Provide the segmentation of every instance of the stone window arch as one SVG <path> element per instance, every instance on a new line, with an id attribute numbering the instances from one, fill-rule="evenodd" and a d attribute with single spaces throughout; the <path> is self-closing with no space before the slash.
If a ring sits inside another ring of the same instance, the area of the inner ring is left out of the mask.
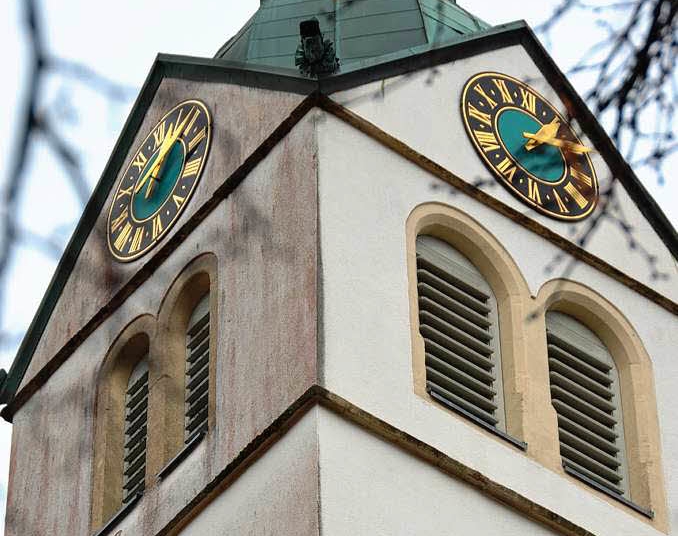
<path id="1" fill-rule="evenodd" d="M 474 219 L 458 209 L 439 203 L 426 203 L 414 209 L 406 222 L 411 331 L 412 335 L 414 384 L 415 393 L 433 403 L 439 401 L 430 387 L 431 366 L 427 367 L 427 337 L 424 333 L 423 315 L 428 314 L 421 298 L 426 298 L 422 285 L 422 257 L 426 248 L 422 241 L 435 242 L 452 263 L 466 271 L 470 286 L 483 287 L 490 310 L 488 318 L 493 324 L 493 353 L 496 357 L 496 382 L 490 387 L 502 397 L 497 406 L 497 423 L 490 430 L 524 449 L 528 431 L 525 401 L 527 384 L 524 372 L 526 351 L 523 327 L 530 295 L 526 282 L 516 264 L 496 238 Z"/>
<path id="2" fill-rule="evenodd" d="M 200 437 L 215 425 L 215 366 L 217 339 L 217 258 L 209 252 L 196 258 L 186 265 L 172 283 L 162 301 L 158 314 L 156 350 L 162 356 L 161 373 L 158 390 L 162 403 L 153 409 L 155 419 L 163 429 L 162 454 L 163 463 L 157 468 L 161 475 L 175 462 L 177 457 L 196 436 L 195 432 L 200 432 Z M 188 399 L 192 395 L 198 395 L 198 399 Z M 198 331 L 192 333 L 197 325 Z"/>
<path id="3" fill-rule="evenodd" d="M 154 364 L 150 351 L 155 328 L 154 317 L 145 314 L 131 322 L 117 338 L 107 353 L 100 370 L 97 389 L 94 451 L 94 472 L 91 524 L 94 529 L 100 527 L 126 506 L 134 503 L 149 481 L 149 466 L 154 456 L 153 441 L 148 439 L 148 409 L 151 405 L 148 387 L 155 375 Z M 129 392 L 145 376 L 140 390 L 135 390 L 135 401 L 128 396 Z M 135 459 L 126 459 L 135 454 Z"/>
<path id="4" fill-rule="evenodd" d="M 668 517 L 661 459 L 661 442 L 651 359 L 632 325 L 616 307 L 603 297 L 588 287 L 570 280 L 559 279 L 547 282 L 540 290 L 535 302 L 541 315 L 540 322 L 548 329 L 552 315 L 571 319 L 595 337 L 608 353 L 618 377 L 618 396 L 620 424 L 619 431 L 623 434 L 622 457 L 626 467 L 623 496 L 645 521 L 650 517 L 654 526 L 664 531 L 668 525 Z M 546 426 L 552 435 L 553 455 L 558 455 L 560 463 L 556 470 L 571 475 L 561 464 L 558 423 L 558 412 L 550 404 Z M 547 335 L 540 351 L 545 357 L 549 355 Z"/>

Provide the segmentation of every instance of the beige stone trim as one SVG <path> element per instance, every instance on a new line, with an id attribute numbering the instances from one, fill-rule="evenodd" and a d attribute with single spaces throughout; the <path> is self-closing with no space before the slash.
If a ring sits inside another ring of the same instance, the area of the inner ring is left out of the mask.
<path id="1" fill-rule="evenodd" d="M 668 513 L 661 457 L 661 446 L 652 361 L 634 328 L 619 310 L 603 297 L 585 285 L 570 280 L 558 279 L 547 282 L 542 286 L 535 300 L 534 321 L 542 333 L 540 340 L 534 339 L 535 355 L 546 355 L 546 342 L 544 332 L 546 310 L 554 310 L 567 314 L 584 324 L 596 334 L 606 346 L 614 360 L 619 373 L 626 452 L 629 474 L 630 497 L 633 502 L 654 512 L 654 519 L 649 523 L 659 530 L 668 533 Z M 555 411 L 549 402 L 547 418 L 551 421 L 550 428 L 554 428 L 557 440 L 557 426 Z M 617 503 L 603 494 L 594 492 L 613 504 Z M 560 464 L 552 469 L 565 475 Z M 633 513 L 641 520 L 649 522 L 646 517 Z M 552 448 L 557 452 L 559 444 L 555 441 Z"/>
<path id="2" fill-rule="evenodd" d="M 490 284 L 498 303 L 501 356 L 507 433 L 527 443 L 527 456 L 578 485 L 588 493 L 592 493 L 663 532 L 668 532 L 668 516 L 661 460 L 659 427 L 651 360 L 633 327 L 613 305 L 586 286 L 571 281 L 557 280 L 546 283 L 535 298 L 513 259 L 496 238 L 476 220 L 458 209 L 438 202 L 421 204 L 412 211 L 406 222 L 406 237 L 414 393 L 457 419 L 466 420 L 436 403 L 426 392 L 424 343 L 419 331 L 416 267 L 416 237 L 420 234 L 429 234 L 446 241 L 471 261 Z M 608 348 L 618 368 L 620 378 L 631 501 L 655 513 L 653 521 L 610 497 L 567 475 L 562 468 L 558 437 L 557 416 L 551 402 L 545 328 L 545 312 L 551 308 L 572 316 L 592 329 Z M 486 433 L 493 440 L 501 441 L 496 436 Z"/>
<path id="3" fill-rule="evenodd" d="M 217 288 L 217 257 L 211 253 L 206 253 L 190 261 L 180 273 L 170 286 L 162 301 L 157 317 L 157 335 L 153 342 L 153 353 L 162 357 L 162 374 L 158 379 L 156 403 L 150 408 L 149 421 L 153 434 L 161 446 L 161 454 L 158 458 L 158 465 L 149 466 L 149 470 L 154 476 L 184 447 L 186 335 L 189 320 L 196 306 L 205 294 L 210 293 L 210 348 L 208 422 L 211 430 L 214 426 L 215 407 L 215 382 L 217 334 L 217 292 L 210 291 Z"/>
<path id="4" fill-rule="evenodd" d="M 125 327 L 107 352 L 98 375 L 95 415 L 93 486 L 91 521 L 92 529 L 99 527 L 119 509 L 122 503 L 123 460 L 124 444 L 125 397 L 130 374 L 138 362 L 149 352 L 149 388 L 157 371 L 149 351 L 155 328 L 155 318 L 149 314 L 138 317 Z"/>

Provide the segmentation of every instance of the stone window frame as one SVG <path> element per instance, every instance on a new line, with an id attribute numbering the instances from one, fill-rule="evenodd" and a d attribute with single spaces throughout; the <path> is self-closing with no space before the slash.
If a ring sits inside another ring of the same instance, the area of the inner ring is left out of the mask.
<path id="1" fill-rule="evenodd" d="M 653 518 L 625 509 L 639 519 L 650 524 L 662 532 L 668 532 L 669 517 L 662 464 L 661 441 L 652 361 L 634 327 L 617 307 L 586 285 L 567 279 L 552 279 L 542 286 L 535 299 L 535 316 L 540 328 L 540 339 L 534 341 L 535 353 L 546 356 L 546 311 L 557 311 L 570 316 L 584 325 L 598 337 L 608 350 L 615 364 L 619 378 L 630 500 L 642 508 L 652 512 Z M 557 439 L 557 414 L 550 402 L 545 409 L 549 419 L 544 424 Z M 553 457 L 558 459 L 557 472 L 565 474 L 560 458 L 558 442 L 553 447 Z M 538 374 L 548 382 L 548 365 L 545 361 Z M 597 495 L 614 504 L 620 504 L 613 498 L 607 497 L 603 492 L 594 491 Z M 566 476 L 581 487 L 591 488 L 573 477 Z M 549 387 L 539 382 L 538 387 Z"/>
<path id="2" fill-rule="evenodd" d="M 526 410 L 524 403 L 526 398 L 527 380 L 520 373 L 525 367 L 515 363 L 528 353 L 518 319 L 525 317 L 524 296 L 529 295 L 528 286 L 516 264 L 499 242 L 485 229 L 464 213 L 452 207 L 436 202 L 419 205 L 411 213 L 406 223 L 407 260 L 408 270 L 414 390 L 416 395 L 457 417 L 463 419 L 451 410 L 443 409 L 426 391 L 426 376 L 424 342 L 419 330 L 419 313 L 416 268 L 416 240 L 419 235 L 430 235 L 445 241 L 470 261 L 482 275 L 493 291 L 497 304 L 506 427 L 506 434 L 520 442 L 526 442 Z"/>
<path id="3" fill-rule="evenodd" d="M 211 320 L 208 419 L 208 433 L 215 428 L 216 359 L 218 334 L 217 256 L 211 252 L 199 255 L 185 265 L 165 291 L 156 314 L 149 313 L 138 316 L 125 326 L 105 354 L 98 373 L 95 400 L 95 410 L 92 500 L 90 520 L 90 530 L 98 530 L 131 505 L 122 509 L 122 487 L 124 428 L 124 402 L 129 376 L 134 367 L 147 353 L 149 368 L 148 423 L 146 462 L 146 493 L 156 485 L 160 476 L 170 472 L 196 444 L 184 445 L 186 334 L 189 319 L 196 305 L 205 294 L 209 293 Z"/>
<path id="4" fill-rule="evenodd" d="M 155 330 L 155 320 L 152 315 L 146 314 L 134 319 L 122 330 L 109 349 L 102 363 L 98 375 L 95 409 L 95 429 L 92 505 L 91 510 L 91 528 L 95 529 L 101 526 L 114 516 L 122 507 L 123 460 L 124 446 L 125 398 L 129 377 L 134 368 L 147 355 L 149 370 L 149 411 L 155 394 L 152 388 L 154 378 L 157 374 L 157 363 L 152 348 Z M 147 460 L 146 487 L 149 485 L 149 463 L 156 455 L 149 426 L 146 455 Z"/>
<path id="5" fill-rule="evenodd" d="M 499 323 L 507 434 L 526 442 L 525 455 L 590 493 L 663 532 L 668 533 L 668 510 L 661 456 L 661 443 L 652 362 L 635 329 L 619 310 L 601 295 L 581 283 L 563 279 L 553 279 L 543 284 L 537 295 L 533 296 L 518 266 L 499 241 L 481 224 L 463 211 L 440 202 L 428 202 L 413 208 L 406 222 L 406 242 L 414 393 L 436 407 L 467 423 L 465 419 L 437 404 L 426 391 L 424 343 L 419 331 L 416 265 L 416 237 L 423 233 L 443 239 L 470 260 L 486 279 L 496 296 L 499 312 Z M 550 309 L 570 315 L 593 331 L 608 348 L 619 373 L 631 501 L 642 508 L 654 512 L 650 518 L 567 474 L 562 466 L 558 437 L 557 415 L 551 401 L 547 352 L 545 313 Z M 497 441 L 497 436 L 484 432 Z"/>
<path id="6" fill-rule="evenodd" d="M 188 323 L 195 308 L 203 297 L 209 293 L 210 326 L 209 341 L 210 352 L 209 361 L 208 433 L 215 428 L 216 372 L 216 360 L 218 333 L 217 257 L 211 253 L 206 253 L 189 262 L 171 284 L 162 301 L 157 318 L 157 351 L 163 354 L 164 366 L 161 391 L 163 399 L 159 407 L 162 411 L 160 415 L 155 415 L 156 422 L 163 423 L 162 462 L 155 472 L 164 475 L 178 462 L 177 457 L 186 454 L 185 449 L 195 447 L 195 442 L 185 446 L 185 408 L 186 334 Z"/>

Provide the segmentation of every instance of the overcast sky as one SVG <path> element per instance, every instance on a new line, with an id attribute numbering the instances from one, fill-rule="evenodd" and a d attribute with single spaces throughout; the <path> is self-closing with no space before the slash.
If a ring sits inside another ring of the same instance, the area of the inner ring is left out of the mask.
<path id="1" fill-rule="evenodd" d="M 61 132 L 82 150 L 87 177 L 92 187 L 98 179 L 131 106 L 133 97 L 141 86 L 158 52 L 211 57 L 222 44 L 243 25 L 259 6 L 259 0 L 190 0 L 118 0 L 111 2 L 64 0 L 42 0 L 47 45 L 52 55 L 80 62 L 130 88 L 129 98 L 113 105 L 94 91 L 57 75 L 47 81 L 45 105 L 52 107 L 61 118 Z M 33 154 L 19 216 L 23 227 L 39 235 L 58 229 L 58 237 L 63 244 L 67 241 L 82 210 L 56 161 L 45 148 L 39 145 Z M 21 99 L 26 83 L 26 42 L 22 23 L 21 0 L 4 0 L 0 5 L 0 38 L 5 66 L 0 93 L 3 104 L 0 108 L 0 179 L 5 182 L 17 119 L 21 111 Z M 56 265 L 53 258 L 28 246 L 21 249 L 10 274 L 10 288 L 4 291 L 5 328 L 15 333 L 17 343 L 36 310 Z M 532 26 L 544 20 L 558 2 L 554 0 L 493 1 L 475 2 L 459 0 L 461 5 L 492 25 L 525 18 Z M 598 31 L 591 20 L 576 20 L 577 32 L 572 32 L 571 26 L 553 36 L 552 54 L 563 69 L 580 57 Z M 675 224 L 678 219 L 678 182 L 659 188 L 653 177 L 643 181 Z M 11 427 L 3 421 L 0 427 L 0 497 L 4 502 Z M 9 368 L 17 347 L 11 346 L 0 352 L 0 367 Z M 71 101 L 71 105 L 65 108 L 62 103 Z"/>

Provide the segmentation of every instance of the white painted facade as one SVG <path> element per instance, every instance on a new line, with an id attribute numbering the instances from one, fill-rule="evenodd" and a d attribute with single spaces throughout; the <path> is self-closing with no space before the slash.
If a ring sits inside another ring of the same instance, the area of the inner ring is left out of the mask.
<path id="1" fill-rule="evenodd" d="M 560 276 L 559 272 L 547 273 L 545 268 L 562 250 L 483 204 L 467 196 L 334 117 L 324 115 L 318 122 L 320 221 L 323 295 L 324 379 L 326 387 L 360 407 L 505 486 L 598 535 L 656 535 L 658 531 L 584 489 L 572 479 L 556 475 L 506 443 L 490 437 L 473 424 L 450 414 L 416 395 L 413 388 L 405 223 L 412 211 L 422 203 L 439 202 L 461 209 L 497 238 L 517 264 L 535 297 L 545 283 Z M 468 77 L 480 71 L 498 70 L 527 80 L 553 102 L 559 102 L 527 55 L 517 46 L 435 68 L 435 75 L 427 71 L 345 92 L 335 98 L 350 109 L 470 183 L 491 177 L 466 136 L 459 110 L 461 90 Z M 678 460 L 670 454 L 678 449 L 678 429 L 674 409 L 678 367 L 674 357 L 678 339 L 678 319 L 671 313 L 600 271 L 573 259 L 574 267 L 568 277 L 598 292 L 622 312 L 636 330 L 654 365 L 665 477 L 672 528 L 670 534 L 678 534 Z M 617 184 L 619 200 L 638 237 L 658 257 L 661 269 L 672 275 L 668 282 L 653 281 L 643 259 L 629 250 L 623 235 L 606 227 L 599 228 L 586 249 L 640 281 L 673 299 L 678 295 L 675 266 L 670 254 L 622 188 Z M 570 240 L 570 224 L 558 223 L 529 209 L 497 184 L 484 190 Z M 600 156 L 594 160 L 604 190 L 610 176 Z M 416 510 L 393 509 L 404 521 Z M 398 496 L 402 490 L 395 485 L 391 492 Z"/>
<path id="2" fill-rule="evenodd" d="M 465 131 L 460 104 L 464 85 L 473 75 L 486 71 L 494 71 L 510 75 L 526 82 L 538 91 L 567 118 L 568 114 L 562 101 L 524 49 L 518 45 L 482 54 L 411 74 L 369 84 L 333 95 L 333 99 L 469 183 L 482 182 L 482 190 L 573 242 L 588 229 L 587 219 L 577 224 L 557 221 L 540 214 L 518 200 L 496 181 L 479 157 Z M 586 249 L 628 275 L 674 300 L 678 300 L 677 267 L 664 245 L 620 184 L 615 182 L 615 196 L 628 223 L 633 227 L 636 240 L 648 251 L 658 257 L 657 269 L 670 277 L 665 280 L 652 279 L 651 269 L 641 254 L 629 250 L 627 237 L 610 221 L 604 219 L 592 235 Z M 593 153 L 592 160 L 598 175 L 601 192 L 608 189 L 612 174 L 599 154 Z M 537 263 L 536 269 L 542 271 L 552 258 L 541 254 L 533 262 Z M 593 146 L 584 134 L 582 139 L 586 145 Z M 579 131 L 575 120 L 572 125 Z"/>

